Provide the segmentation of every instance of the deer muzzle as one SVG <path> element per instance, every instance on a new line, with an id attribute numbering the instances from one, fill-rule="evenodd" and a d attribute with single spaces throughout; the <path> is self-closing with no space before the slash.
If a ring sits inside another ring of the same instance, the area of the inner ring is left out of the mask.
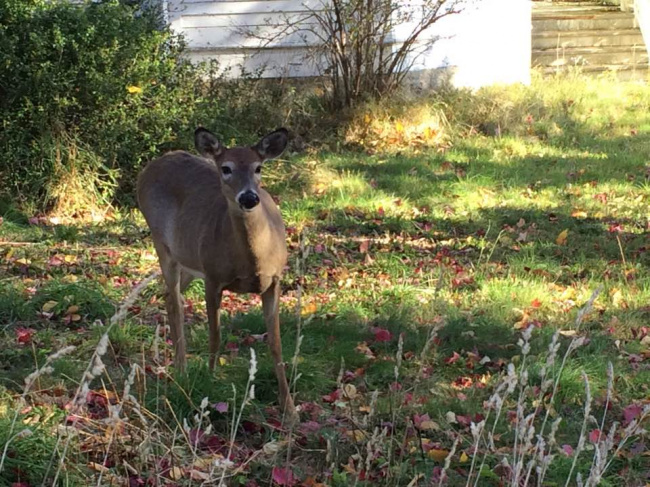
<path id="1" fill-rule="evenodd" d="M 260 200 L 259 195 L 254 191 L 248 190 L 243 192 L 238 195 L 237 200 L 242 210 L 246 211 L 250 211 L 260 204 Z"/>

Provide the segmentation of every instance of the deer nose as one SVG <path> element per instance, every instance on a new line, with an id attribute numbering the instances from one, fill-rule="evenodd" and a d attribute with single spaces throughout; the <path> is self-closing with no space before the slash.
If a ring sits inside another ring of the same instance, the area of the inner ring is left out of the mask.
<path id="1" fill-rule="evenodd" d="M 251 190 L 249 190 L 242 193 L 238 198 L 238 202 L 243 209 L 247 210 L 251 210 L 257 206 L 260 202 L 258 194 Z"/>

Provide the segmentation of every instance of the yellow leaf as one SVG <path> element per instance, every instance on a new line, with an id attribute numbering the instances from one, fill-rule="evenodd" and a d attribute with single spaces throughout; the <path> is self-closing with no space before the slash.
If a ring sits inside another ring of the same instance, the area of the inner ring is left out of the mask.
<path id="1" fill-rule="evenodd" d="M 346 431 L 346 434 L 350 440 L 355 442 L 356 443 L 362 443 L 365 437 L 365 435 L 363 431 L 356 429 L 358 430 L 350 430 Z"/>
<path id="2" fill-rule="evenodd" d="M 317 310 L 317 304 L 313 302 L 302 307 L 301 314 L 302 316 L 306 316 L 312 314 L 314 314 Z"/>
<path id="3" fill-rule="evenodd" d="M 125 89 L 127 89 L 128 93 L 133 94 L 137 94 L 142 92 L 142 88 L 135 86 L 131 85 L 133 86 L 129 86 Z"/>
<path id="4" fill-rule="evenodd" d="M 68 264 L 76 263 L 77 259 L 77 256 L 68 254 L 64 256 L 64 261 Z"/>
<path id="5" fill-rule="evenodd" d="M 88 465 L 89 468 L 98 472 L 105 472 L 103 473 L 110 471 L 108 470 L 110 469 L 105 466 L 94 462 L 90 462 Z"/>
<path id="6" fill-rule="evenodd" d="M 425 420 L 419 425 L 419 429 L 424 430 L 438 430 L 440 429 L 439 425 L 435 422 L 430 420 Z"/>
<path id="7" fill-rule="evenodd" d="M 561 330 L 560 329 L 559 334 L 566 337 L 572 337 L 577 335 L 577 331 L 575 330 Z"/>
<path id="8" fill-rule="evenodd" d="M 49 312 L 51 311 L 57 306 L 58 302 L 54 301 L 48 301 L 43 305 L 42 310 L 44 312 Z"/>
<path id="9" fill-rule="evenodd" d="M 568 229 L 564 229 L 557 237 L 556 240 L 556 244 L 559 245 L 565 245 L 566 243 L 569 231 Z"/>
<path id="10" fill-rule="evenodd" d="M 437 461 L 442 462 L 444 461 L 449 453 L 449 451 L 440 449 L 433 449 L 428 451 L 427 455 L 431 458 Z"/>
<path id="11" fill-rule="evenodd" d="M 172 480 L 180 480 L 183 476 L 183 471 L 178 467 L 174 467 L 169 471 L 169 475 Z"/>
<path id="12" fill-rule="evenodd" d="M 622 294 L 620 290 L 616 288 L 615 288 L 610 291 L 610 295 L 612 300 L 612 303 L 614 307 L 619 307 L 623 299 L 623 298 Z"/>
<path id="13" fill-rule="evenodd" d="M 29 259 L 23 258 L 21 258 L 14 261 L 18 264 L 25 265 L 27 266 L 31 264 L 31 262 Z"/>
<path id="14" fill-rule="evenodd" d="M 404 131 L 404 127 L 402 123 L 398 121 L 397 121 L 395 125 L 395 130 L 399 133 L 405 132 Z"/>
<path id="15" fill-rule="evenodd" d="M 354 399 L 357 395 L 357 391 L 356 387 L 352 384 L 345 384 L 343 387 L 343 391 L 346 397 L 350 399 Z"/>
<path id="16" fill-rule="evenodd" d="M 572 217 L 577 218 L 587 218 L 588 215 L 587 212 L 586 212 L 582 210 L 574 210 L 571 215 Z"/>
<path id="17" fill-rule="evenodd" d="M 221 357 L 221 355 L 218 360 L 219 360 L 219 365 L 222 366 L 226 365 L 227 363 L 227 359 L 225 357 Z"/>
<path id="18" fill-rule="evenodd" d="M 464 452 L 462 452 L 460 458 L 460 462 L 463 463 L 467 462 L 469 459 L 468 455 Z"/>

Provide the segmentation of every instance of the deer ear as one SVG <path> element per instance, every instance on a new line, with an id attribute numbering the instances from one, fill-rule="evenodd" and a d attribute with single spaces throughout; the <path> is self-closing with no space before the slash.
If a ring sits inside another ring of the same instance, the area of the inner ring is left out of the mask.
<path id="1" fill-rule="evenodd" d="M 288 131 L 283 128 L 279 128 L 263 137 L 252 149 L 255 150 L 264 161 L 280 156 L 287 146 L 288 140 Z"/>
<path id="2" fill-rule="evenodd" d="M 194 135 L 195 147 L 200 154 L 205 157 L 215 159 L 223 152 L 224 148 L 215 135 L 203 127 L 199 127 L 195 131 Z"/>

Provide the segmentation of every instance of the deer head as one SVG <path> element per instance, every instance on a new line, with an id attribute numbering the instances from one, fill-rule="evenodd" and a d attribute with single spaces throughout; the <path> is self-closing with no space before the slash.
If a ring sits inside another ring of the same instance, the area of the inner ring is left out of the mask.
<path id="1" fill-rule="evenodd" d="M 219 141 L 215 135 L 203 127 L 199 127 L 195 132 L 195 146 L 198 152 L 205 158 L 212 160 L 216 165 L 220 173 L 222 190 L 231 207 L 237 207 L 244 212 L 254 211 L 259 205 L 260 201 L 259 192 L 263 163 L 282 154 L 288 142 L 288 131 L 282 127 L 264 136 L 258 143 L 251 147 L 243 147 L 227 148 Z"/>

